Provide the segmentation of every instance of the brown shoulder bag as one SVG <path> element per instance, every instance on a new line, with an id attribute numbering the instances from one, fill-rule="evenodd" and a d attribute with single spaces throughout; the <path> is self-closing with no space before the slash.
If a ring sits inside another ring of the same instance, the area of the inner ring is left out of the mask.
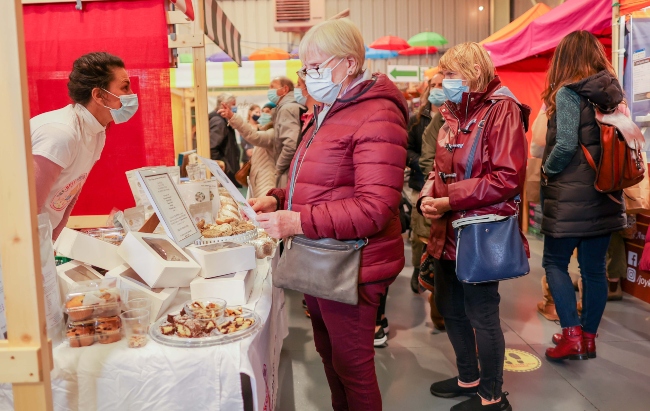
<path id="1" fill-rule="evenodd" d="M 597 166 L 588 149 L 581 144 L 583 152 L 589 164 L 596 172 L 596 179 L 594 185 L 597 191 L 604 193 L 612 193 L 637 184 L 643 179 L 646 166 L 642 156 L 642 152 L 645 140 L 643 135 L 635 123 L 617 108 L 611 114 L 603 113 L 595 106 L 596 120 L 600 128 L 600 142 L 602 151 L 600 161 Z"/>

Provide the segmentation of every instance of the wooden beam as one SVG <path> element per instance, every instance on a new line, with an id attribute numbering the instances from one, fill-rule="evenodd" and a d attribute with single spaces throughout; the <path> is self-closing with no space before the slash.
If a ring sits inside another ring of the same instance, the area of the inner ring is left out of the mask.
<path id="1" fill-rule="evenodd" d="M 29 102 L 26 67 L 22 5 L 20 0 L 4 1 L 0 21 L 0 45 L 5 61 L 0 66 L 0 78 L 12 80 L 5 82 L 4 92 L 0 93 L 0 122 L 3 128 L 3 159 L 0 164 L 0 255 L 2 262 L 5 296 L 8 342 L 0 347 L 0 352 L 6 353 L 22 351 L 26 359 L 20 361 L 31 370 L 35 360 L 38 365 L 38 373 L 28 377 L 37 377 L 35 381 L 27 383 L 15 369 L 7 377 L 21 382 L 13 383 L 15 411 L 52 410 L 51 372 L 52 354 L 48 347 L 37 220 L 36 197 L 29 125 Z M 0 370 L 14 368 L 10 353 L 9 360 L 0 356 Z"/>
<path id="2" fill-rule="evenodd" d="M 210 159 L 210 144 L 208 110 L 208 99 L 206 55 L 204 44 L 193 48 L 194 91 L 195 101 L 196 134 L 197 138 L 197 154 Z M 203 39 L 205 37 L 203 32 L 205 15 L 203 2 L 199 1 L 195 10 L 195 16 L 194 35 L 199 36 Z"/>
<path id="3" fill-rule="evenodd" d="M 166 12 L 166 16 L 167 24 L 192 24 L 192 22 L 185 14 L 178 10 L 173 10 L 175 11 L 168 11 Z"/>
<path id="4" fill-rule="evenodd" d="M 168 39 L 168 48 L 174 48 L 197 47 L 204 47 L 205 43 L 204 39 L 204 35 L 201 31 L 201 33 L 191 34 L 186 34 L 182 35 L 176 34 L 176 40 Z"/>
<path id="5" fill-rule="evenodd" d="M 66 225 L 69 228 L 73 229 L 94 228 L 101 228 L 107 226 L 107 221 L 110 215 L 86 215 L 84 216 L 71 216 L 68 221 Z"/>

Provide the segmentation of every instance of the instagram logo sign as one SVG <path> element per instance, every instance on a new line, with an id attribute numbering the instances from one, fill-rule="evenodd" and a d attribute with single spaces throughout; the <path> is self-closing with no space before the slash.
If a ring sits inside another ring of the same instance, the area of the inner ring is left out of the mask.
<path id="1" fill-rule="evenodd" d="M 631 267 L 628 267 L 627 272 L 627 280 L 633 283 L 637 282 L 636 281 L 637 275 L 637 270 Z"/>

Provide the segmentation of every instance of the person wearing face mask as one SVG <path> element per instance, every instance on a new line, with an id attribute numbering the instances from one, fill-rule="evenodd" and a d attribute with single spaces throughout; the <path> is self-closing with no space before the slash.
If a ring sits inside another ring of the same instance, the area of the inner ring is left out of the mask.
<path id="1" fill-rule="evenodd" d="M 103 52 L 85 54 L 74 61 L 68 84 L 68 94 L 73 103 L 63 108 L 38 115 L 30 120 L 31 137 L 36 189 L 38 213 L 47 212 L 53 229 L 53 241 L 57 238 L 67 222 L 81 190 L 93 166 L 99 159 L 105 144 L 105 130 L 109 123 L 121 124 L 131 119 L 138 109 L 138 98 L 131 88 L 130 80 L 123 61 L 119 57 Z"/>
<path id="2" fill-rule="evenodd" d="M 261 110 L 260 106 L 256 104 L 249 105 L 248 114 L 248 123 L 252 128 L 257 129 L 260 127 L 259 120 L 261 116 Z M 242 163 L 247 163 L 251 159 L 254 149 L 254 145 L 246 140 L 243 136 L 241 140 L 242 156 Z"/>
<path id="3" fill-rule="evenodd" d="M 295 152 L 298 138 L 301 128 L 300 116 L 304 107 L 294 101 L 294 84 L 287 77 L 278 77 L 272 80 L 267 94 L 269 101 L 277 106 L 272 114 L 272 119 L 274 134 L 273 148 L 275 157 L 275 165 L 276 187 L 285 187 L 287 180 L 288 168 Z M 268 145 L 268 140 L 259 144 L 253 136 L 248 126 L 236 120 L 232 123 L 233 113 L 227 105 L 222 104 L 219 113 L 252 144 L 256 146 Z M 267 133 L 263 133 L 260 137 L 267 139 Z"/>
<path id="4" fill-rule="evenodd" d="M 236 137 L 235 131 L 221 115 L 217 111 L 226 104 L 233 113 L 237 112 L 236 100 L 235 96 L 229 93 L 222 93 L 217 98 L 217 104 L 215 108 L 209 115 L 210 149 L 211 159 L 221 161 L 225 163 L 225 173 L 237 188 L 241 186 L 235 177 L 236 172 L 240 169 L 240 164 L 241 150 Z"/>
<path id="5" fill-rule="evenodd" d="M 451 223 L 463 217 L 492 214 L 511 216 L 517 213 L 518 196 L 522 193 L 525 180 L 528 145 L 525 134 L 531 108 L 520 103 L 510 91 L 502 85 L 487 51 L 477 43 L 463 43 L 448 50 L 442 57 L 439 64 L 444 77 L 442 84 L 446 100 L 439 110 L 446 121 L 438 135 L 434 166 L 422 190 L 417 209 L 426 217 L 432 220 L 427 252 L 433 259 L 436 304 L 445 321 L 445 326 L 456 356 L 458 376 L 431 384 L 430 391 L 434 396 L 448 398 L 467 395 L 472 397 L 453 406 L 451 411 L 511 411 L 512 407 L 502 390 L 505 344 L 499 316 L 499 281 L 474 284 L 461 283 L 456 276 L 456 236 Z M 470 176 L 465 178 L 468 158 L 474 149 L 474 154 Z M 520 233 L 522 240 L 527 248 L 525 237 Z"/>
<path id="6" fill-rule="evenodd" d="M 340 240 L 366 239 L 367 245 L 361 249 L 357 305 L 352 305 L 309 295 L 305 296 L 310 314 L 316 348 L 321 356 L 331 392 L 333 410 L 382 411 L 382 402 L 375 371 L 373 344 L 377 311 L 381 297 L 403 268 L 405 259 L 398 208 L 400 203 L 406 157 L 408 110 L 404 97 L 386 75 L 363 70 L 365 51 L 363 38 L 358 28 L 349 19 L 336 19 L 317 24 L 306 33 L 300 44 L 300 58 L 305 67 L 297 73 L 304 79 L 309 95 L 320 103 L 290 166 L 290 182 L 287 189 L 273 189 L 266 196 L 249 199 L 262 227 L 274 238 L 285 238 L 298 234 L 314 239 L 332 238 Z M 311 274 L 310 267 L 306 265 L 302 271 L 304 277 Z"/>
<path id="7" fill-rule="evenodd" d="M 428 100 L 431 105 L 431 113 L 432 117 L 431 121 L 424 131 L 422 138 L 422 146 L 419 161 L 420 168 L 426 177 L 432 170 L 435 157 L 438 134 L 445 121 L 439 110 L 446 100 L 442 85 L 444 77 L 439 70 L 429 81 L 429 90 Z M 431 259 L 426 253 L 423 245 L 422 250 L 418 256 L 421 259 L 416 261 L 424 267 L 426 272 L 421 275 L 419 279 L 421 286 L 430 291 L 428 298 L 430 309 L 430 317 L 435 329 L 441 331 L 445 330 L 444 320 L 437 308 L 435 301 L 435 293 L 433 277 L 433 272 L 427 271 L 427 267 L 431 267 Z M 426 230 L 418 231 L 418 237 L 428 238 L 430 230 L 430 221 L 424 218 Z M 420 216 L 419 212 L 413 212 L 412 215 Z M 414 254 L 413 261 L 415 267 L 416 260 Z M 418 198 L 421 193 L 417 192 Z M 416 203 L 417 199 L 413 202 Z"/>

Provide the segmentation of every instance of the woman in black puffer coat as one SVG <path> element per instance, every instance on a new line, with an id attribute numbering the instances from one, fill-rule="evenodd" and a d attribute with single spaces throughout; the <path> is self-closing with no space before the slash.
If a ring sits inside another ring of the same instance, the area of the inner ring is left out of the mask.
<path id="1" fill-rule="evenodd" d="M 608 287 L 605 269 L 606 253 L 612 232 L 623 229 L 626 224 L 621 192 L 606 194 L 598 192 L 594 187 L 596 172 L 588 163 L 582 148 L 586 148 L 598 165 L 601 156 L 600 129 L 595 118 L 595 107 L 604 112 L 614 111 L 623 100 L 623 92 L 602 46 L 595 36 L 585 31 L 578 31 L 570 34 L 561 41 L 555 52 L 548 75 L 548 87 L 543 94 L 549 118 L 543 165 L 542 187 L 544 198 L 542 231 L 545 235 L 543 263 L 551 293 L 555 302 L 563 333 L 554 335 L 553 342 L 558 345 L 545 351 L 548 359 L 555 360 L 596 358 L 595 337 L 606 304 Z M 583 304 L 582 319 L 577 315 L 575 292 L 567 270 L 571 256 L 576 247 L 583 283 Z"/>

